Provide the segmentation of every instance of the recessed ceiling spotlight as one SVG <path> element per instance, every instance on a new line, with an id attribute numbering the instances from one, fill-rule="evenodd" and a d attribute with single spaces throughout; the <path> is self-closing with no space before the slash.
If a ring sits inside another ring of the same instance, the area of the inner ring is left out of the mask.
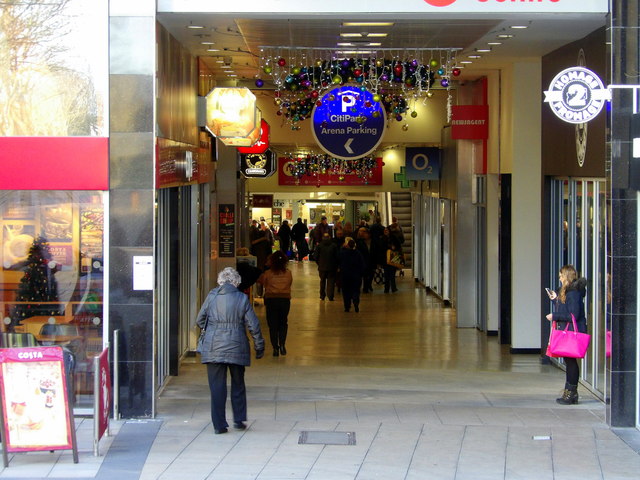
<path id="1" fill-rule="evenodd" d="M 193 22 L 189 22 L 191 23 L 185 28 L 192 29 L 201 29 L 205 28 L 204 26 L 200 25 L 193 24 Z"/>
<path id="2" fill-rule="evenodd" d="M 491 48 L 476 48 L 475 51 L 479 53 L 487 53 L 492 51 Z"/>
<path id="3" fill-rule="evenodd" d="M 228 77 L 236 77 L 239 75 L 235 74 L 227 74 Z"/>
<path id="4" fill-rule="evenodd" d="M 213 48 L 208 48 L 207 51 L 210 52 L 218 52 L 221 50 Z"/>
<path id="5" fill-rule="evenodd" d="M 515 29 L 525 29 L 529 28 L 528 25 L 513 25 L 508 28 Z"/>
<path id="6" fill-rule="evenodd" d="M 474 59 L 478 59 L 483 57 L 480 55 L 468 55 L 468 58 Z"/>
<path id="7" fill-rule="evenodd" d="M 381 26 L 379 27 L 386 26 L 393 26 L 395 22 L 344 22 L 343 21 L 342 26 L 346 27 L 351 26 Z"/>
<path id="8" fill-rule="evenodd" d="M 489 42 L 486 44 L 493 46 L 502 45 L 502 42 Z"/>
<path id="9" fill-rule="evenodd" d="M 499 34 L 498 33 L 497 38 L 506 39 L 512 38 L 515 36 L 511 34 Z"/>

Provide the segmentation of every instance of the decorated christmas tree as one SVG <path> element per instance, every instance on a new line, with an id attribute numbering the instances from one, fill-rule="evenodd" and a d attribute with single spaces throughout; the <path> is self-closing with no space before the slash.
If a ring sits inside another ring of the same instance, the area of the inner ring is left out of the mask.
<path id="1" fill-rule="evenodd" d="M 24 319 L 40 315 L 59 315 L 59 305 L 41 302 L 58 302 L 57 283 L 55 277 L 56 270 L 55 264 L 51 262 L 51 256 L 47 239 L 39 235 L 31 245 L 27 259 L 23 263 L 24 275 L 20 281 L 16 294 L 16 302 L 34 302 L 32 303 L 17 303 L 11 310 L 11 322 L 10 329 L 21 324 Z"/>

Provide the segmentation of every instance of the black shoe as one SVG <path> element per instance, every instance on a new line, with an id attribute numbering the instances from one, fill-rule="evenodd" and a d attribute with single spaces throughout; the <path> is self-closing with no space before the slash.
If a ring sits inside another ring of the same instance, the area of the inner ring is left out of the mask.
<path id="1" fill-rule="evenodd" d="M 285 347 L 283 346 L 281 346 L 280 349 L 280 354 L 284 356 L 287 354 L 287 351 Z"/>
<path id="2" fill-rule="evenodd" d="M 216 429 L 214 430 L 215 434 L 223 434 L 228 432 L 228 429 L 226 428 L 222 428 L 220 429 Z"/>
<path id="3" fill-rule="evenodd" d="M 279 348 L 277 347 L 276 346 L 273 350 L 273 355 L 274 357 L 278 357 L 279 355 Z"/>
<path id="4" fill-rule="evenodd" d="M 570 386 L 569 388 L 565 388 L 561 397 L 556 399 L 557 404 L 566 405 L 578 404 L 579 397 L 577 391 L 577 386 Z"/>
<path id="5" fill-rule="evenodd" d="M 334 299 L 335 298 L 331 297 L 330 296 L 329 301 L 334 301 Z"/>
<path id="6" fill-rule="evenodd" d="M 392 293 L 394 293 L 398 291 L 398 289 L 396 288 L 394 289 L 392 289 Z"/>
<path id="7" fill-rule="evenodd" d="M 344 310 L 345 312 L 349 312 L 350 311 L 349 308 L 345 308 Z"/>
<path id="8" fill-rule="evenodd" d="M 247 427 L 245 423 L 243 422 L 234 422 L 234 428 L 238 430 L 245 430 Z"/>
<path id="9" fill-rule="evenodd" d="M 320 295 L 320 299 L 323 300 L 326 298 L 322 296 L 321 297 Z"/>
<path id="10" fill-rule="evenodd" d="M 354 306 L 354 310 L 357 314 L 359 311 L 359 306 L 357 305 Z"/>

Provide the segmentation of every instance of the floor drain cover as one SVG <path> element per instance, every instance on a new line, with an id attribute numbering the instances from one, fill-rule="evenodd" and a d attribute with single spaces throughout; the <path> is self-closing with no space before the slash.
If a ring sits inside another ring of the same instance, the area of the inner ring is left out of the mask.
<path id="1" fill-rule="evenodd" d="M 298 444 L 314 444 L 337 445 L 355 445 L 356 441 L 355 432 L 322 431 L 302 431 L 300 434 Z"/>

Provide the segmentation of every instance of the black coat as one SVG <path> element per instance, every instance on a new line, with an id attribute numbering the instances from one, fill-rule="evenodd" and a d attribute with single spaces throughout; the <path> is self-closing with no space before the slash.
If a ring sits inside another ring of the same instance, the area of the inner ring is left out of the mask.
<path id="1" fill-rule="evenodd" d="M 566 325 L 565 322 L 572 322 L 571 314 L 573 314 L 576 320 L 578 327 L 578 332 L 587 333 L 587 324 L 585 312 L 584 299 L 586 295 L 586 286 L 587 282 L 585 278 L 579 278 L 567 287 L 566 292 L 566 300 L 563 304 L 559 297 L 560 288 L 555 292 L 559 295 L 553 302 L 553 320 L 559 322 L 558 327 L 564 329 Z M 570 325 L 569 330 L 574 329 Z"/>
<path id="2" fill-rule="evenodd" d="M 365 261 L 360 252 L 356 249 L 351 249 L 346 247 L 340 248 L 339 257 L 339 265 L 343 284 L 353 282 L 357 284 L 360 282 L 364 274 L 366 266 Z"/>

